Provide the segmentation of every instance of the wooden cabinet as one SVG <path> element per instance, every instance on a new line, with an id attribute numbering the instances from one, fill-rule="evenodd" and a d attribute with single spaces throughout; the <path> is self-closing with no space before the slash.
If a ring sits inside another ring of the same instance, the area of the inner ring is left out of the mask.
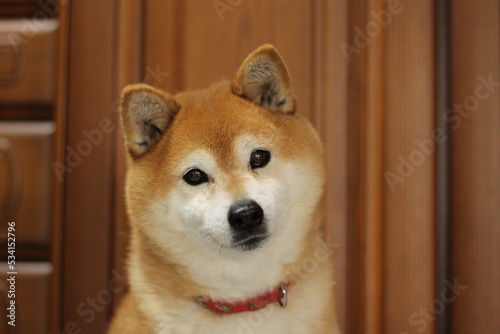
<path id="1" fill-rule="evenodd" d="M 0 99 L 3 105 L 18 106 L 49 106 L 53 104 L 55 93 L 55 74 L 58 24 L 58 19 L 50 19 L 42 20 L 22 18 L 14 18 L 7 20 L 2 20 L 0 26 Z"/>
<path id="2" fill-rule="evenodd" d="M 59 23 L 53 14 L 42 16 L 43 10 L 27 0 L 14 2 L 0 2 L 1 17 L 0 22 L 0 249 L 0 315 L 2 319 L 0 333 L 25 334 L 47 333 L 51 330 L 50 326 L 57 300 L 53 299 L 54 281 L 52 252 L 55 248 L 53 243 L 55 196 L 55 175 L 51 166 L 54 160 L 56 123 L 53 119 L 56 89 L 55 85 Z"/>
<path id="3" fill-rule="evenodd" d="M 500 268 L 499 264 L 500 232 L 500 204 L 499 175 L 500 171 L 499 126 L 500 109 L 499 2 L 483 0 L 472 3 L 460 0 L 453 3 L 451 7 L 451 79 L 453 83 L 450 92 L 454 110 L 452 127 L 451 156 L 451 205 L 452 209 L 451 246 L 451 260 L 450 267 L 451 277 L 462 286 L 461 294 L 453 304 L 450 311 L 451 326 L 450 331 L 457 334 L 474 333 L 494 333 L 500 331 L 499 305 L 500 301 Z"/>
<path id="4" fill-rule="evenodd" d="M 0 229 L 0 242 L 6 244 L 7 221 L 13 221 L 18 222 L 16 232 L 17 257 L 32 259 L 50 259 L 50 242 L 53 217 L 53 172 L 51 167 L 54 157 L 54 137 L 55 125 L 52 121 L 38 122 L 0 122 L 0 147 L 2 158 L 0 158 L 0 167 L 3 176 L 0 182 L 2 210 Z M 5 253 L 0 256 L 5 259 Z"/>

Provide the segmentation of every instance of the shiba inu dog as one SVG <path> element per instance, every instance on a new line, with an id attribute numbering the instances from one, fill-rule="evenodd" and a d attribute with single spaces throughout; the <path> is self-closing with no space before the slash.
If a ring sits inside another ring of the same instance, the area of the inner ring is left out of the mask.
<path id="1" fill-rule="evenodd" d="M 131 239 L 128 267 L 130 291 L 121 304 L 113 320 L 109 333 L 223 334 L 326 334 L 339 333 L 335 316 L 330 250 L 319 233 L 321 218 L 319 211 L 325 176 L 322 146 L 318 136 L 308 121 L 295 115 L 295 100 L 288 71 L 281 57 L 272 45 L 263 45 L 251 53 L 244 61 L 233 80 L 217 83 L 204 90 L 185 92 L 173 95 L 144 84 L 126 86 L 122 95 L 122 121 L 129 157 L 126 185 L 126 202 L 131 225 Z"/>

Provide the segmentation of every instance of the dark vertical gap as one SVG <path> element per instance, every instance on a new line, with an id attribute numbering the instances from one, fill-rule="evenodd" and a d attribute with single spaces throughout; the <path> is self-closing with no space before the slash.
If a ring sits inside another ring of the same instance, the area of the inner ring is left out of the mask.
<path id="1" fill-rule="evenodd" d="M 435 9 L 436 41 L 436 130 L 440 132 L 439 138 L 447 138 L 442 142 L 436 141 L 436 299 L 441 300 L 441 294 L 446 288 L 445 282 L 450 279 L 450 164 L 450 131 L 448 123 L 446 121 L 446 114 L 450 107 L 450 37 L 449 0 L 437 0 Z M 449 307 L 446 303 L 444 311 L 437 315 L 436 322 L 436 334 L 445 334 L 449 333 Z"/>
<path id="2" fill-rule="evenodd" d="M 55 155 L 60 162 L 65 164 L 65 150 L 67 138 L 66 127 L 66 121 L 68 105 L 68 99 L 69 65 L 70 21 L 70 13 L 71 3 L 67 3 L 59 6 L 58 20 L 60 21 L 58 36 L 57 71 L 56 102 L 54 118 L 57 126 L 56 137 L 56 147 L 58 152 Z M 66 182 L 64 176 L 57 186 L 58 188 L 56 199 L 56 209 L 59 212 L 53 217 L 57 217 L 54 221 L 55 224 L 52 236 L 52 252 L 51 261 L 54 267 L 52 282 L 52 300 L 54 313 L 52 317 L 51 330 L 57 332 L 61 329 L 63 324 L 64 304 L 64 268 L 65 252 L 61 251 L 64 247 L 65 226 L 64 221 L 66 206 L 65 200 Z M 58 131 L 62 135 L 57 135 Z"/>
<path id="3" fill-rule="evenodd" d="M 348 316 L 345 333 L 366 333 L 364 313 L 368 311 L 365 308 L 364 297 L 366 293 L 366 285 L 364 280 L 366 267 L 364 258 L 365 236 L 362 224 L 363 209 L 364 205 L 362 196 L 364 181 L 363 161 L 366 137 L 366 81 L 367 49 L 362 47 L 360 53 L 351 53 L 348 68 L 348 75 L 347 120 L 348 135 L 347 142 L 348 149 L 347 158 L 347 176 L 348 180 L 347 193 L 347 213 L 349 218 L 347 236 L 348 240 L 347 255 L 350 264 L 347 268 L 346 279 L 346 284 L 349 296 L 346 301 L 346 313 L 350 315 L 357 314 L 361 316 Z M 356 43 L 357 27 L 364 27 L 367 21 L 368 3 L 364 1 L 350 1 L 347 6 L 348 14 L 348 38 L 347 43 L 351 46 L 357 47 Z"/>

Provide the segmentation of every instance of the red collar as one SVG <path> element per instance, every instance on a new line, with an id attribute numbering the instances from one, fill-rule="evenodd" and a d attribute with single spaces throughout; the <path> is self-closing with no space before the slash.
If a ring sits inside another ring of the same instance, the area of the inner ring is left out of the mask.
<path id="1" fill-rule="evenodd" d="M 255 311 L 263 308 L 270 304 L 278 301 L 281 307 L 286 307 L 287 303 L 287 289 L 291 283 L 281 283 L 278 287 L 271 291 L 261 295 L 242 301 L 232 303 L 225 301 L 215 301 L 209 298 L 199 296 L 195 299 L 200 305 L 216 313 L 223 314 L 231 314 L 249 311 Z"/>

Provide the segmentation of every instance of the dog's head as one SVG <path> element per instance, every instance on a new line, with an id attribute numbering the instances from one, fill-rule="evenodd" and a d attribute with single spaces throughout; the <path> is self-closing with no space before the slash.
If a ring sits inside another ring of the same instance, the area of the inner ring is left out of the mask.
<path id="1" fill-rule="evenodd" d="M 205 90 L 181 93 L 174 96 L 144 84 L 129 85 L 122 93 L 122 120 L 126 143 L 130 155 L 127 182 L 127 205 L 133 228 L 140 230 L 160 247 L 166 247 L 173 242 L 184 247 L 204 247 L 205 251 L 252 251 L 273 243 L 272 239 L 295 243 L 299 235 L 312 228 L 312 216 L 318 205 L 324 179 L 324 170 L 321 145 L 317 135 L 307 121 L 294 115 L 295 103 L 286 66 L 273 46 L 264 45 L 249 55 L 241 66 L 232 82 L 218 83 Z"/>

